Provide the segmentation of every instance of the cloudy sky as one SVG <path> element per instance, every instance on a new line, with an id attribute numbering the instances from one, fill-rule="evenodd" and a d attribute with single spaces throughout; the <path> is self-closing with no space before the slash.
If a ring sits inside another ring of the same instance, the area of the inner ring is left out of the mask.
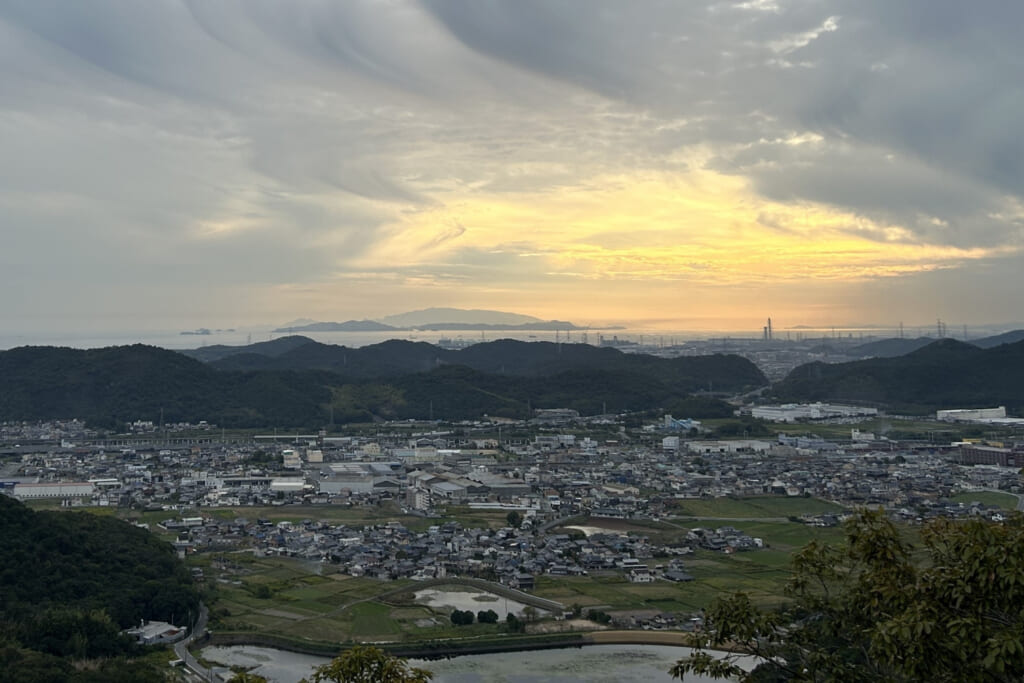
<path id="1" fill-rule="evenodd" d="M 745 2 L 554 0 L 240 0 L 0 1 L 0 326 L 14 330 L 234 326 L 308 318 L 340 321 L 434 306 L 498 309 L 589 324 L 630 321 L 676 329 L 758 329 L 769 314 L 782 326 L 945 321 L 952 325 L 1020 320 L 1024 258 L 1024 2 L 945 0 L 750 0 Z"/>

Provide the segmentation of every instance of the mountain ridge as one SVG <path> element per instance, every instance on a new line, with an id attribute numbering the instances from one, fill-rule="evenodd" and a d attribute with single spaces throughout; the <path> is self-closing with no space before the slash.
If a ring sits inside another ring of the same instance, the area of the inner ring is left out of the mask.
<path id="1" fill-rule="evenodd" d="M 902 356 L 887 358 L 876 358 L 833 364 L 817 362 L 798 366 L 771 389 L 774 396 L 779 401 L 847 401 L 872 403 L 892 410 L 922 414 L 945 408 L 964 408 L 1003 405 L 1017 413 L 1024 409 L 1024 350 L 1024 341 L 983 349 L 971 344 L 950 339 L 940 339 Z"/>
<path id="2" fill-rule="evenodd" d="M 479 419 L 485 414 L 526 419 L 534 408 L 566 407 L 591 415 L 604 410 L 636 411 L 682 407 L 732 414 L 729 407 L 717 401 L 691 402 L 692 395 L 713 386 L 716 390 L 737 392 L 768 384 L 762 372 L 744 357 L 723 355 L 669 359 L 583 345 L 503 341 L 488 349 L 487 344 L 475 345 L 466 357 L 423 342 L 395 340 L 356 349 L 320 344 L 301 336 L 244 346 L 229 355 L 214 347 L 195 350 L 209 360 L 144 345 L 87 350 L 50 347 L 21 347 L 0 353 L 0 420 L 36 420 L 78 417 L 95 426 L 117 429 L 134 420 L 197 422 L 202 420 L 228 427 L 322 427 L 330 421 L 373 421 L 389 419 Z"/>

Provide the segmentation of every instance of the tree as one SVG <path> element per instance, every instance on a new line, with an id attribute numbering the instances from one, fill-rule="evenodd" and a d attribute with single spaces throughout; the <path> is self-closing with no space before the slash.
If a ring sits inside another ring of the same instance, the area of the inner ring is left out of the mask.
<path id="1" fill-rule="evenodd" d="M 499 616 L 493 609 L 478 611 L 476 616 L 478 623 L 485 624 L 495 624 L 498 622 Z"/>
<path id="2" fill-rule="evenodd" d="M 513 528 L 519 528 L 522 522 L 522 517 L 518 511 L 512 510 L 507 514 L 506 519 L 509 526 Z"/>
<path id="3" fill-rule="evenodd" d="M 520 619 L 510 611 L 506 617 L 506 625 L 509 632 L 514 633 L 523 633 L 526 629 L 526 622 Z"/>
<path id="4" fill-rule="evenodd" d="M 234 674 L 228 681 L 228 683 L 268 683 L 266 678 L 257 674 L 245 671 L 241 671 Z"/>
<path id="5" fill-rule="evenodd" d="M 432 679 L 432 673 L 426 670 L 408 666 L 406 660 L 392 656 L 377 647 L 356 645 L 330 662 L 317 668 L 312 675 L 312 683 L 426 683 Z"/>
<path id="6" fill-rule="evenodd" d="M 923 550 L 909 546 L 882 512 L 863 512 L 846 524 L 844 544 L 835 548 L 811 542 L 794 557 L 792 578 L 786 590 L 793 601 L 775 612 L 758 609 L 742 592 L 714 602 L 706 611 L 706 627 L 695 654 L 678 662 L 669 672 L 676 678 L 690 672 L 743 681 L 845 681 L 940 682 L 1024 681 L 1024 517 L 1016 515 L 1006 522 L 936 520 L 922 529 Z M 714 656 L 700 648 L 729 646 L 756 655 L 761 663 L 750 673 L 739 669 L 734 655 Z"/>
<path id="7" fill-rule="evenodd" d="M 454 625 L 470 625 L 474 622 L 475 616 L 473 612 L 469 610 L 457 610 L 457 609 L 452 612 L 450 619 Z"/>

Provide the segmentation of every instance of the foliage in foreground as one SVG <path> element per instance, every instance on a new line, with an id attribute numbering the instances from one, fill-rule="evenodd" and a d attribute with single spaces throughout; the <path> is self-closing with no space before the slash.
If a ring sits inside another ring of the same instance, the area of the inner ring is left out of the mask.
<path id="1" fill-rule="evenodd" d="M 891 522 L 879 513 L 863 513 L 848 523 L 845 542 L 840 548 L 811 543 L 795 556 L 789 591 L 793 603 L 773 613 L 755 607 L 743 593 L 718 600 L 707 609 L 701 647 L 736 648 L 757 656 L 762 662 L 750 673 L 736 666 L 738 655 L 722 658 L 698 649 L 693 655 L 678 662 L 670 672 L 675 678 L 691 672 L 748 682 L 789 681 L 909 681 L 958 682 L 1024 680 L 1024 519 L 1019 515 L 1002 524 L 978 520 L 964 521 L 936 520 L 922 531 L 923 548 L 917 550 L 904 542 Z"/>
<path id="2" fill-rule="evenodd" d="M 377 647 L 357 645 L 330 662 L 317 668 L 312 675 L 312 683 L 426 683 L 432 679 L 432 673 L 426 670 L 408 666 L 404 659 L 392 656 Z"/>

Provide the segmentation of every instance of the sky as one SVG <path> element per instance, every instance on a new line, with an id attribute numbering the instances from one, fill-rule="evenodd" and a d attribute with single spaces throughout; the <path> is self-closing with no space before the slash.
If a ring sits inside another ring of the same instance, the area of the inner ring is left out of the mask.
<path id="1" fill-rule="evenodd" d="M 376 317 L 432 306 L 497 309 L 587 325 L 628 322 L 669 329 L 759 329 L 769 315 L 777 326 L 922 323 L 975 324 L 1022 320 L 1020 292 L 1024 276 L 1024 2 L 935 0 L 751 0 L 740 2 L 624 0 L 240 0 L 0 1 L 0 326 L 9 331 L 220 327 Z"/>

